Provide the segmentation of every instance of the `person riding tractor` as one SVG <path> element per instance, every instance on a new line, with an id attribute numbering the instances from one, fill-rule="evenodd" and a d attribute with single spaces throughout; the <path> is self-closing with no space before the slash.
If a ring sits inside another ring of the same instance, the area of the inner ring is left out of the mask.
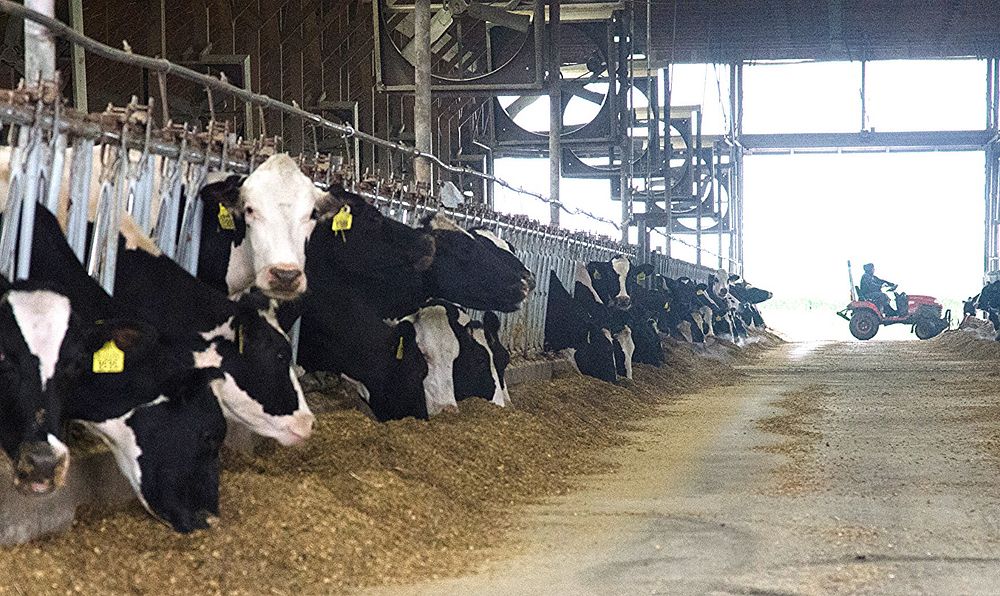
<path id="1" fill-rule="evenodd" d="M 877 305 L 883 316 L 902 316 L 907 313 L 899 311 L 898 297 L 897 299 L 897 309 L 892 309 L 890 305 L 890 298 L 882 291 L 884 286 L 888 286 L 890 291 L 896 291 L 897 284 L 878 278 L 874 273 L 874 264 L 868 263 L 863 266 L 864 272 L 860 280 L 859 288 L 860 292 L 859 299 L 870 301 Z"/>

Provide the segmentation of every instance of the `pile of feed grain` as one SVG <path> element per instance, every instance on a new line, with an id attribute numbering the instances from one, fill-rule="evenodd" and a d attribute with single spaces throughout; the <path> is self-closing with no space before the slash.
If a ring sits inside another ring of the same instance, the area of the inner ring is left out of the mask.
<path id="1" fill-rule="evenodd" d="M 949 330 L 930 340 L 937 346 L 950 350 L 959 355 L 973 357 L 977 359 L 1000 359 L 1000 342 L 983 338 L 981 334 L 975 331 L 959 330 Z"/>
<path id="2" fill-rule="evenodd" d="M 314 435 L 301 449 L 266 448 L 252 458 L 227 453 L 222 480 L 222 519 L 215 528 L 184 536 L 152 521 L 136 504 L 120 511 L 82 510 L 71 533 L 0 551 L 0 593 L 200 593 L 283 594 L 340 592 L 361 586 L 403 582 L 467 572 L 505 542 L 515 521 L 513 507 L 569 490 L 577 476 L 605 469 L 599 458 L 600 450 L 625 442 L 623 431 L 679 394 L 705 385 L 734 382 L 740 375 L 731 366 L 695 352 L 689 345 L 668 345 L 668 364 L 660 369 L 637 365 L 634 382 L 627 388 L 576 375 L 512 387 L 513 409 L 499 409 L 482 400 L 466 400 L 458 414 L 444 414 L 429 422 L 408 420 L 379 424 L 343 404 L 350 401 L 342 395 L 309 394 L 319 413 Z"/>

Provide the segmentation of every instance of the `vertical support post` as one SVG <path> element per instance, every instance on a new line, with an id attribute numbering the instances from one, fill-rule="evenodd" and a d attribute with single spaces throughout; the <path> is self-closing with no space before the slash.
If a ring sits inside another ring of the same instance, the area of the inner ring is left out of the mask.
<path id="1" fill-rule="evenodd" d="M 863 133 L 867 128 L 866 95 L 866 60 L 861 60 L 861 87 L 860 91 L 861 109 L 861 118 L 860 129 Z"/>
<path id="2" fill-rule="evenodd" d="M 732 272 L 732 268 L 726 263 L 724 263 L 723 252 L 723 234 L 725 227 L 725 223 L 722 217 L 721 192 L 719 177 L 722 175 L 722 158 L 721 149 L 717 143 L 713 147 L 712 155 L 713 165 L 711 182 L 713 195 L 713 206 L 719 215 L 716 234 L 717 244 L 717 268 L 726 270 Z"/>
<path id="3" fill-rule="evenodd" d="M 730 125 L 729 135 L 733 142 L 730 160 L 730 202 L 729 206 L 730 236 L 729 254 L 731 273 L 742 274 L 742 202 L 743 180 L 743 159 L 742 146 L 739 141 L 742 131 L 742 63 L 731 63 L 730 68 Z"/>
<path id="4" fill-rule="evenodd" d="M 562 119 L 561 78 L 561 0 L 550 0 L 549 9 L 549 39 L 548 50 L 549 54 L 548 77 L 550 108 L 550 123 L 549 146 L 550 183 L 549 196 L 553 202 L 550 206 L 550 225 L 558 227 L 560 223 L 560 207 L 561 149 Z"/>
<path id="5" fill-rule="evenodd" d="M 702 254 L 703 218 L 704 214 L 702 196 L 702 178 L 701 157 L 703 152 L 702 141 L 702 113 L 700 108 L 691 114 L 697 118 L 695 126 L 695 143 L 694 160 L 695 172 L 694 197 L 697 202 L 696 233 L 696 265 L 702 265 Z"/>
<path id="6" fill-rule="evenodd" d="M 993 231 L 995 227 L 993 220 L 993 205 L 992 186 L 993 170 L 992 147 L 988 145 L 985 152 L 984 193 L 984 223 L 983 268 L 984 284 L 987 280 L 987 277 L 991 271 L 993 255 Z"/>
<path id="7" fill-rule="evenodd" d="M 619 38 L 619 50 L 620 64 L 619 71 L 626 76 L 621 79 L 621 93 L 623 100 L 620 107 L 621 111 L 620 121 L 622 128 L 620 132 L 622 142 L 620 151 L 621 155 L 620 182 L 621 214 L 621 224 L 622 242 L 628 243 L 629 222 L 632 214 L 632 187 L 631 173 L 633 159 L 631 130 L 634 123 L 634 102 L 632 96 L 634 78 L 633 63 L 634 6 L 628 11 L 623 12 L 623 21 Z M 627 70 L 623 71 L 621 67 L 627 64 Z"/>
<path id="8" fill-rule="evenodd" d="M 432 112 L 430 30 L 431 13 L 430 0 L 415 0 L 414 24 L 415 74 L 414 122 L 415 144 L 417 149 L 423 152 L 431 153 Z M 420 158 L 415 160 L 414 166 L 416 181 L 429 189 L 432 182 L 432 165 L 428 160 Z"/>
<path id="9" fill-rule="evenodd" d="M 40 78 L 44 80 L 51 80 L 55 72 L 55 44 L 54 39 L 46 27 L 26 19 L 24 23 L 25 55 L 25 79 L 28 84 L 33 84 Z M 54 8 L 55 0 L 24 0 L 25 7 L 53 18 L 55 17 Z"/>
<path id="10" fill-rule="evenodd" d="M 73 91 L 74 107 L 85 113 L 89 112 L 88 106 L 87 89 L 86 56 L 84 49 L 76 44 L 71 44 Z M 71 25 L 79 34 L 84 34 L 84 25 L 82 0 L 70 0 L 70 13 Z"/>
<path id="11" fill-rule="evenodd" d="M 666 216 L 666 230 L 665 255 L 668 261 L 671 257 L 673 226 L 672 193 L 670 184 L 671 162 L 673 151 L 671 128 L 672 117 L 671 106 L 671 82 L 670 73 L 672 63 L 663 69 L 664 77 L 664 98 L 663 115 L 665 132 L 664 137 L 664 150 L 662 155 L 664 176 L 664 197 Z"/>

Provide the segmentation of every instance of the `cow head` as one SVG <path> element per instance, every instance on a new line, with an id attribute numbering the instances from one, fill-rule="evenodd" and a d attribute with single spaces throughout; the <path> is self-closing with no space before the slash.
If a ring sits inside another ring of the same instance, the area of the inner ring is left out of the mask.
<path id="1" fill-rule="evenodd" d="M 484 398 L 499 406 L 504 407 L 510 403 L 510 398 L 506 385 L 504 375 L 510 360 L 510 354 L 499 338 L 500 320 L 493 312 L 487 310 L 481 323 L 477 321 L 468 321 L 464 328 L 471 340 L 463 343 L 459 357 L 455 362 L 454 374 L 455 394 L 459 400 L 474 396 Z"/>
<path id="2" fill-rule="evenodd" d="M 207 526 L 207 516 L 218 515 L 218 451 L 226 432 L 226 424 L 212 386 L 221 377 L 217 369 L 194 369 L 175 358 L 173 351 L 162 343 L 155 328 L 140 322 L 119 319 L 102 321 L 88 327 L 84 340 L 84 364 L 80 383 L 66 407 L 66 418 L 77 420 L 108 444 L 120 469 L 147 510 L 179 531 L 186 532 Z M 110 341 L 122 352 L 121 368 L 100 369 L 91 366 L 95 353 L 105 349 Z"/>
<path id="3" fill-rule="evenodd" d="M 384 216 L 376 207 L 368 203 L 362 196 L 340 189 L 332 190 L 316 208 L 322 212 L 317 229 L 309 243 L 310 262 L 315 257 L 317 267 L 310 267 L 317 274 L 334 270 L 349 272 L 362 278 L 382 280 L 387 277 L 395 282 L 399 275 L 427 271 L 435 257 L 435 241 L 430 235 Z"/>
<path id="4" fill-rule="evenodd" d="M 387 336 L 387 343 L 383 345 L 386 360 L 389 364 L 384 380 L 384 390 L 370 395 L 369 404 L 373 412 L 379 420 L 402 419 L 410 416 L 420 419 L 427 419 L 429 415 L 424 386 L 424 382 L 429 373 L 429 366 L 417 342 L 417 332 L 413 322 L 404 319 L 395 324 Z"/>
<path id="5" fill-rule="evenodd" d="M 87 427 L 102 437 L 111 449 L 122 472 L 130 482 L 144 507 L 153 515 L 168 523 L 174 530 L 184 533 L 208 527 L 210 518 L 219 515 L 219 450 L 226 433 L 226 423 L 218 404 L 209 387 L 213 374 L 211 370 L 186 369 L 164 381 L 158 388 L 161 393 L 157 398 L 113 418 L 85 423 Z"/>
<path id="6" fill-rule="evenodd" d="M 308 438 L 311 434 L 314 417 L 305 401 L 303 392 L 292 367 L 290 341 L 276 319 L 275 312 L 278 304 L 255 289 L 240 298 L 235 315 L 213 335 L 205 336 L 213 345 L 199 358 L 206 359 L 217 358 L 219 367 L 223 370 L 223 379 L 215 383 L 223 410 L 228 419 L 241 423 L 260 435 L 273 438 L 283 445 L 296 445 Z M 199 364 L 215 364 L 210 361 Z"/>
<path id="7" fill-rule="evenodd" d="M 62 440 L 62 407 L 77 381 L 81 363 L 82 351 L 68 298 L 37 284 L 19 281 L 0 299 L 0 443 L 14 464 L 14 483 L 22 492 L 30 494 L 48 494 L 64 483 L 69 465 L 69 452 Z"/>
<path id="8" fill-rule="evenodd" d="M 594 289 L 605 304 L 621 310 L 627 310 L 631 307 L 632 299 L 630 292 L 636 286 L 637 273 L 631 271 L 632 265 L 627 257 L 619 255 L 608 261 L 592 261 L 586 265 Z M 652 268 L 650 267 L 647 274 L 651 274 Z"/>
<path id="9" fill-rule="evenodd" d="M 307 281 L 304 269 L 306 241 L 316 224 L 313 213 L 317 203 L 326 194 L 317 189 L 288 155 L 282 153 L 270 157 L 247 177 L 232 176 L 202 188 L 200 195 L 205 204 L 205 218 L 219 217 L 221 232 L 233 234 L 233 248 L 227 280 L 231 294 L 256 285 L 271 297 L 281 300 L 295 298 L 307 289 Z"/>
<path id="10" fill-rule="evenodd" d="M 745 281 L 738 275 L 732 275 L 728 277 L 730 290 L 740 301 L 752 304 L 757 304 L 773 298 L 773 293 L 753 286 Z"/>
<path id="11" fill-rule="evenodd" d="M 477 228 L 466 231 L 445 216 L 439 214 L 424 220 L 424 229 L 435 238 L 437 249 L 433 264 L 427 274 L 431 295 L 474 309 L 513 312 L 535 287 L 535 277 L 514 254 L 514 247 L 487 229 Z"/>
<path id="12" fill-rule="evenodd" d="M 723 269 L 719 269 L 717 272 L 709 277 L 709 288 L 714 296 L 722 298 L 726 298 L 729 293 L 729 274 Z"/>

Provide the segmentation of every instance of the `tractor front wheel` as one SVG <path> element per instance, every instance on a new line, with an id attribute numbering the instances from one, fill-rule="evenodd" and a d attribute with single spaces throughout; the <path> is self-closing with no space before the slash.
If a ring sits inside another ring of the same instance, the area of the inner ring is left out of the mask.
<path id="1" fill-rule="evenodd" d="M 878 330 L 880 323 L 878 315 L 867 308 L 863 308 L 855 311 L 850 320 L 849 327 L 851 334 L 856 338 L 860 340 L 868 340 L 875 336 Z"/>
<path id="2" fill-rule="evenodd" d="M 944 319 L 928 318 L 920 318 L 914 325 L 914 331 L 919 339 L 924 340 L 932 338 L 938 335 L 948 326 Z"/>

